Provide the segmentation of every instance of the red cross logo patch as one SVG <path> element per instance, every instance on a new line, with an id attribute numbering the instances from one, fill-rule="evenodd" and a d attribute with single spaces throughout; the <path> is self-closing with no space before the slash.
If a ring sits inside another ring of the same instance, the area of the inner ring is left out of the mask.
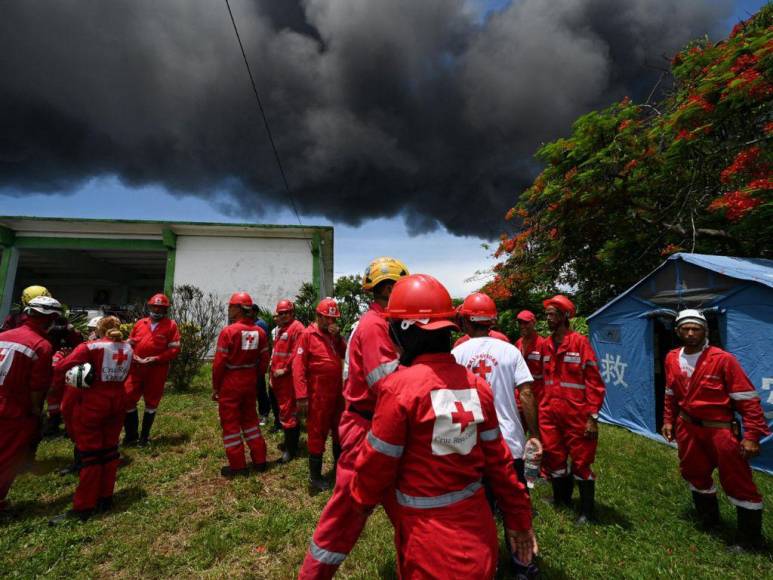
<path id="1" fill-rule="evenodd" d="M 430 393 L 435 419 L 432 438 L 432 454 L 437 455 L 443 455 L 456 454 L 465 455 L 469 454 L 477 443 L 477 425 L 483 421 L 482 409 L 477 389 L 470 388 L 466 389 L 438 389 Z"/>

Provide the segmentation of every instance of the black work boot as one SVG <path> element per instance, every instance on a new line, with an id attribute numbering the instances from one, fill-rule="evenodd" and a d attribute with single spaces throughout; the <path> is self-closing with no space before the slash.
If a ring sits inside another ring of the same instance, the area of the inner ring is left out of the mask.
<path id="1" fill-rule="evenodd" d="M 139 421 L 137 408 L 125 414 L 124 426 L 125 434 L 123 442 L 123 446 L 131 446 L 136 444 L 138 439 L 138 427 Z"/>
<path id="2" fill-rule="evenodd" d="M 692 494 L 694 505 L 702 528 L 709 529 L 716 527 L 720 524 L 720 516 L 718 502 L 716 494 L 706 494 L 693 491 Z"/>
<path id="3" fill-rule="evenodd" d="M 580 496 L 580 514 L 576 521 L 576 525 L 584 525 L 590 522 L 594 519 L 595 496 L 595 480 L 580 480 L 578 484 Z"/>
<path id="4" fill-rule="evenodd" d="M 84 522 L 88 520 L 93 513 L 93 510 L 77 510 L 71 509 L 64 513 L 51 518 L 48 522 L 49 526 L 55 526 L 69 520 L 77 520 Z"/>
<path id="5" fill-rule="evenodd" d="M 324 480 L 321 474 L 323 460 L 321 455 L 309 455 L 309 461 L 310 483 L 311 488 L 317 491 L 326 491 L 329 487 L 327 481 Z"/>
<path id="6" fill-rule="evenodd" d="M 730 550 L 736 552 L 742 552 L 758 550 L 762 549 L 764 545 L 762 534 L 762 509 L 754 510 L 737 506 L 737 529 L 735 541 Z"/>
<path id="7" fill-rule="evenodd" d="M 73 463 L 61 469 L 57 472 L 59 476 L 64 476 L 72 474 L 76 474 L 79 472 L 81 465 L 81 460 L 80 453 L 77 448 L 78 447 L 73 447 Z"/>
<path id="8" fill-rule="evenodd" d="M 574 483 L 572 476 L 565 476 L 551 478 L 551 485 L 553 489 L 553 503 L 555 507 L 571 507 L 571 500 Z"/>
<path id="9" fill-rule="evenodd" d="M 156 415 L 155 411 L 151 412 L 145 411 L 143 417 L 141 432 L 139 439 L 138 446 L 144 447 L 148 445 L 150 432 Z"/>
<path id="10" fill-rule="evenodd" d="M 61 434 L 60 428 L 61 422 L 61 415 L 57 413 L 47 417 L 42 433 L 43 438 L 50 438 L 58 436 Z"/>
<path id="11" fill-rule="evenodd" d="M 238 476 L 244 476 L 249 475 L 249 468 L 234 469 L 228 465 L 223 467 L 222 467 L 220 472 L 222 477 L 227 478 L 232 478 Z"/>
<path id="12" fill-rule="evenodd" d="M 111 510 L 113 506 L 113 496 L 109 496 L 100 498 L 99 497 L 96 508 L 96 512 L 100 513 L 107 512 Z"/>
<path id="13" fill-rule="evenodd" d="M 283 463 L 287 463 L 294 459 L 297 453 L 300 433 L 300 428 L 296 426 L 284 430 L 284 451 L 280 461 Z"/>

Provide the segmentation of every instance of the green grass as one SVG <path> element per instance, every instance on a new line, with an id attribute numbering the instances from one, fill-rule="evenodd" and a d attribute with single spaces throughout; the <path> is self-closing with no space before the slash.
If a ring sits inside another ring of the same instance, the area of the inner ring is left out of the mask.
<path id="1" fill-rule="evenodd" d="M 206 577 L 291 578 L 297 573 L 309 539 L 328 494 L 309 496 L 305 458 L 244 480 L 224 481 L 218 474 L 224 459 L 215 404 L 210 401 L 204 376 L 192 393 L 168 393 L 160 409 L 152 448 L 127 450 L 130 463 L 119 471 L 115 511 L 83 523 L 69 522 L 51 529 L 46 520 L 68 508 L 76 477 L 59 477 L 55 470 L 69 462 L 71 445 L 63 439 L 42 442 L 37 473 L 20 476 L 9 494 L 17 514 L 10 522 L 0 523 L 0 575 L 10 577 Z M 572 513 L 558 512 L 541 500 L 549 495 L 549 485 L 538 486 L 534 500 L 539 513 L 535 522 L 542 555 L 543 578 L 773 578 L 773 559 L 770 554 L 732 555 L 725 550 L 735 528 L 734 508 L 721 496 L 723 531 L 715 536 L 698 531 L 691 517 L 690 493 L 678 475 L 675 450 L 616 428 L 602 425 L 597 471 L 599 524 L 577 530 Z M 394 577 L 394 551 L 390 526 L 380 509 L 371 519 L 361 540 L 340 570 L 340 578 Z M 755 479 L 768 499 L 773 499 L 773 478 L 756 473 Z M 270 461 L 278 458 L 279 435 L 267 434 Z M 764 523 L 767 537 L 773 542 L 773 516 Z"/>

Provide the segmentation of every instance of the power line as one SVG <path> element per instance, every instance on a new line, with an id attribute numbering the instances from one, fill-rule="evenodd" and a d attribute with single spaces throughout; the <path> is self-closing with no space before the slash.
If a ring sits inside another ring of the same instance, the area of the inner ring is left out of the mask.
<path id="1" fill-rule="evenodd" d="M 284 170 L 278 150 L 275 144 L 268 120 L 249 64 L 233 13 L 230 6 L 229 0 L 225 0 L 228 11 L 236 38 L 240 48 L 243 59 L 251 84 L 260 114 L 263 120 L 269 141 L 287 194 L 293 211 L 299 224 L 303 225 L 291 190 Z"/>

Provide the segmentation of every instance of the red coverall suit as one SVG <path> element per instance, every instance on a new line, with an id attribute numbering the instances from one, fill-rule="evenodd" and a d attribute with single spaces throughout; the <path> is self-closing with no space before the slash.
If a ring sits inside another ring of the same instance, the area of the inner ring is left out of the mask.
<path id="1" fill-rule="evenodd" d="M 301 334 L 297 344 L 296 355 L 293 359 L 292 370 L 296 399 L 309 398 L 309 405 L 307 425 L 308 437 L 307 447 L 310 455 L 323 455 L 327 436 L 331 431 L 334 444 L 338 444 L 338 427 L 344 407 L 342 392 L 343 385 L 342 372 L 342 361 L 346 351 L 346 344 L 342 337 L 332 335 L 319 329 L 316 323 L 312 323 Z"/>
<path id="2" fill-rule="evenodd" d="M 145 412 L 154 413 L 158 406 L 162 397 L 165 383 L 168 374 L 170 361 L 177 357 L 180 351 L 180 335 L 176 322 L 166 317 L 159 320 L 154 331 L 152 327 L 152 320 L 149 316 L 140 320 L 135 324 L 129 337 L 129 341 L 133 348 L 135 356 L 141 358 L 158 357 L 157 361 L 146 364 L 133 363 L 126 385 L 127 401 L 127 412 L 134 411 L 141 397 L 145 400 Z"/>
<path id="3" fill-rule="evenodd" d="M 712 473 L 718 467 L 721 484 L 730 502 L 739 507 L 755 510 L 763 509 L 762 497 L 754 483 L 748 461 L 741 456 L 738 443 L 730 427 L 734 411 L 739 413 L 743 419 L 744 438 L 757 442 L 771 433 L 765 421 L 758 394 L 735 357 L 719 348 L 710 346 L 703 351 L 696 364 L 692 377 L 688 378 L 680 368 L 679 357 L 681 348 L 670 351 L 665 360 L 666 382 L 664 414 L 664 423 L 675 424 L 681 473 L 693 491 L 705 494 L 716 494 Z M 727 424 L 725 426 L 703 426 L 695 424 L 695 420 Z"/>
<path id="4" fill-rule="evenodd" d="M 500 432 L 491 389 L 484 381 L 456 363 L 452 355 L 441 353 L 419 355 L 410 367 L 401 369 L 386 379 L 381 387 L 372 425 L 357 461 L 350 487 L 353 499 L 365 510 L 379 503 L 385 492 L 394 484 L 397 503 L 395 537 L 399 574 L 401 578 L 493 578 L 497 567 L 499 552 L 496 525 L 483 488 L 483 477 L 490 484 L 503 514 L 506 528 L 524 532 L 531 528 L 531 506 L 523 484 L 518 481 L 510 453 Z"/>
<path id="5" fill-rule="evenodd" d="M 539 410 L 539 423 L 543 452 L 543 465 L 552 478 L 568 476 L 567 457 L 572 459 L 572 473 L 577 480 L 595 480 L 591 465 L 594 461 L 598 441 L 584 436 L 587 421 L 591 414 L 599 412 L 605 395 L 605 386 L 599 372 L 595 355 L 587 338 L 573 331 L 568 331 L 557 349 L 551 337 L 543 341 L 543 395 Z"/>
<path id="6" fill-rule="evenodd" d="M 355 544 L 368 518 L 351 498 L 349 483 L 354 473 L 354 465 L 369 430 L 378 391 L 384 379 L 398 368 L 399 360 L 394 343 L 390 340 L 388 324 L 382 315 L 384 308 L 376 303 L 372 303 L 368 312 L 362 315 L 356 329 L 350 337 L 347 354 L 349 365 L 344 387 L 344 398 L 347 406 L 342 415 L 338 430 L 341 452 L 337 465 L 335 488 L 322 513 L 298 578 L 331 578 Z M 394 495 L 387 494 L 385 508 L 389 516 L 393 512 Z"/>
<path id="7" fill-rule="evenodd" d="M 39 393 L 41 397 L 49 387 L 51 380 L 52 346 L 45 337 L 28 324 L 0 333 L 0 511 L 5 507 L 5 499 L 20 466 L 28 456 L 30 449 L 38 434 L 40 426 L 39 410 L 34 408 L 31 397 L 32 393 Z"/>
<path id="8" fill-rule="evenodd" d="M 488 331 L 488 336 L 492 338 L 496 338 L 504 341 L 510 343 L 509 338 L 504 334 L 498 331 L 492 329 Z M 470 340 L 470 336 L 466 334 L 461 337 L 453 344 L 453 348 Z"/>
<path id="9" fill-rule="evenodd" d="M 223 436 L 223 441 L 230 468 L 234 470 L 246 469 L 243 438 L 249 448 L 252 461 L 257 467 L 266 463 L 266 444 L 260 431 L 258 414 L 256 409 L 257 397 L 255 386 L 260 373 L 265 374 L 269 361 L 268 339 L 264 330 L 247 319 L 242 319 L 225 327 L 219 335 L 216 352 L 212 368 L 212 382 L 214 391 L 218 394 L 218 407 Z"/>
<path id="10" fill-rule="evenodd" d="M 543 377 L 543 345 L 546 339 L 538 334 L 533 340 L 525 344 L 523 338 L 519 338 L 516 342 L 516 346 L 522 354 L 533 377 L 532 390 L 538 405 L 541 400 L 544 386 Z"/>
<path id="11" fill-rule="evenodd" d="M 65 372 L 76 365 L 88 363 L 92 366 L 94 377 L 92 385 L 88 388 L 66 387 L 62 403 L 62 410 L 68 432 L 74 439 L 80 459 L 79 483 L 73 499 L 73 510 L 86 511 L 96 508 L 98 500 L 112 498 L 120 459 L 118 445 L 125 415 L 126 399 L 124 385 L 132 364 L 132 349 L 128 342 L 117 342 L 104 338 L 80 344 L 71 354 L 55 365 L 54 370 L 57 379 L 63 381 Z"/>
<path id="12" fill-rule="evenodd" d="M 296 344 L 299 337 L 304 330 L 303 324 L 299 320 L 294 320 L 284 328 L 275 327 L 275 335 L 271 357 L 270 372 L 271 387 L 275 394 L 280 411 L 280 423 L 284 429 L 291 429 L 298 426 L 296 399 L 292 370 L 292 362 L 297 349 Z M 286 370 L 285 374 L 279 377 L 273 375 L 278 370 Z"/>

